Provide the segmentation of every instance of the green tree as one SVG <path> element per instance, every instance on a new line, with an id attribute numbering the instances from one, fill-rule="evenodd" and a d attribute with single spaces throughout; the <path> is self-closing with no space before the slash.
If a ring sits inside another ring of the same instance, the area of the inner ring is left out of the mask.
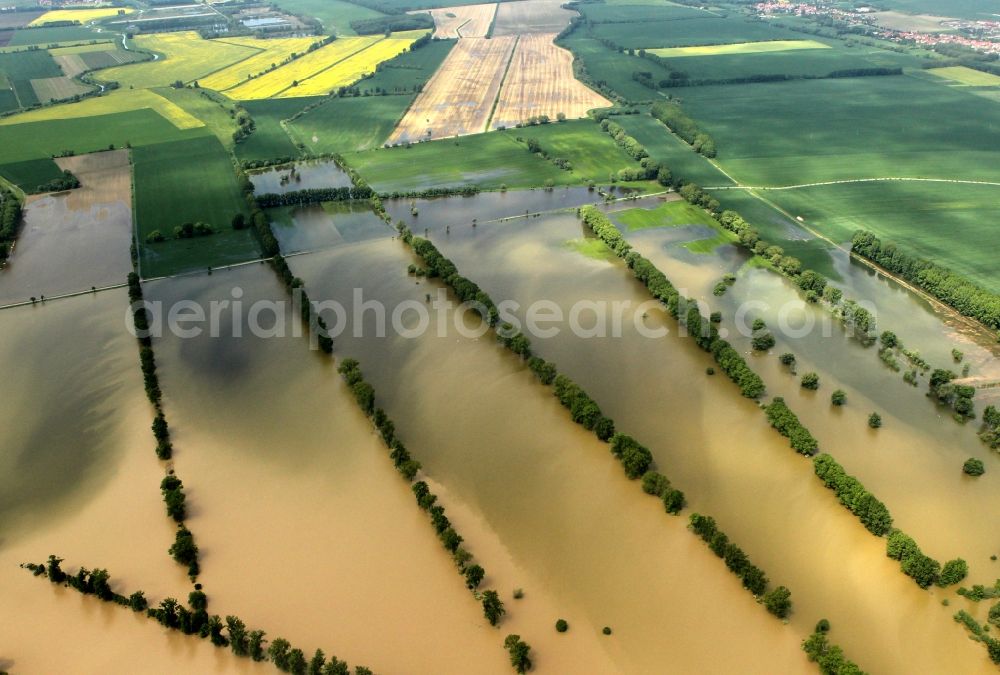
<path id="1" fill-rule="evenodd" d="M 947 561 L 943 567 L 938 580 L 938 584 L 943 587 L 953 585 L 962 581 L 968 575 L 968 567 L 967 562 L 960 558 Z"/>
<path id="2" fill-rule="evenodd" d="M 481 565 L 473 564 L 465 569 L 464 575 L 466 579 L 466 585 L 470 590 L 477 589 L 485 575 L 485 571 Z"/>
<path id="3" fill-rule="evenodd" d="M 510 658 L 510 663 L 517 673 L 521 674 L 525 673 L 532 667 L 532 663 L 530 659 L 530 646 L 522 640 L 519 635 L 513 634 L 509 634 L 505 639 L 504 646 L 507 650 Z"/>
<path id="4" fill-rule="evenodd" d="M 963 472 L 968 475 L 973 476 L 979 476 L 984 474 L 985 470 L 984 464 L 981 460 L 974 458 L 968 458 L 963 465 Z"/>
<path id="5" fill-rule="evenodd" d="M 869 427 L 873 429 L 879 429 L 882 425 L 882 419 L 879 413 L 873 411 L 868 418 L 868 423 Z"/>
<path id="6" fill-rule="evenodd" d="M 561 618 L 557 620 L 555 625 L 557 632 L 563 633 L 567 631 L 569 626 L 567 621 Z"/>
<path id="7" fill-rule="evenodd" d="M 817 390 L 819 387 L 820 379 L 817 373 L 813 372 L 810 372 L 803 375 L 801 379 L 801 387 L 810 390 Z"/>
<path id="8" fill-rule="evenodd" d="M 847 400 L 846 392 L 838 388 L 831 396 L 831 401 L 832 405 L 839 407 L 845 405 Z"/>
<path id="9" fill-rule="evenodd" d="M 490 625 L 497 626 L 501 618 L 506 612 L 502 601 L 496 591 L 492 590 L 488 590 L 483 593 L 482 600 L 482 604 L 485 618 L 489 621 Z"/>
<path id="10" fill-rule="evenodd" d="M 780 618 L 786 618 L 791 608 L 790 590 L 783 586 L 779 586 L 767 592 L 764 596 L 764 604 L 768 612 Z"/>

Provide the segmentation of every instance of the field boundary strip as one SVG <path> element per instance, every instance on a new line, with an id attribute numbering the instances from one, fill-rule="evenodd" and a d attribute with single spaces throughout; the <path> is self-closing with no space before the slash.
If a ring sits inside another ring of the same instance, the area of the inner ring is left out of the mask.
<path id="1" fill-rule="evenodd" d="M 486 121 L 485 127 L 481 132 L 488 132 L 492 123 L 493 118 L 496 113 L 512 63 L 520 45 L 521 36 L 516 34 L 514 44 L 511 48 L 499 85 L 491 105 L 490 113 Z"/>
<path id="2" fill-rule="evenodd" d="M 1000 182 L 982 181 L 959 179 L 925 178 L 915 177 L 880 177 L 878 178 L 849 179 L 782 186 L 750 186 L 739 184 L 731 186 L 715 186 L 702 188 L 708 190 L 742 190 L 779 191 L 846 184 L 882 182 L 923 182 L 980 185 L 1000 187 Z"/>

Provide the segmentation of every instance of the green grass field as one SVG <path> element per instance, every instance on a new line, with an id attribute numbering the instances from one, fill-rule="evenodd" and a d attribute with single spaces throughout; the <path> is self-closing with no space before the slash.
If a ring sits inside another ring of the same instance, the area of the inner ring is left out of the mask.
<path id="1" fill-rule="evenodd" d="M 153 90 L 158 94 L 178 106 L 192 116 L 204 122 L 207 127 L 219 140 L 225 147 L 230 149 L 234 146 L 233 135 L 237 128 L 235 121 L 229 114 L 229 110 L 233 108 L 232 103 L 220 95 L 213 92 L 203 91 L 192 89 L 176 89 L 169 87 L 164 87 Z"/>
<path id="2" fill-rule="evenodd" d="M 548 179 L 557 185 L 574 185 L 582 182 L 575 174 L 561 170 L 549 162 L 528 152 L 525 147 L 514 140 L 516 129 L 504 132 L 494 132 L 398 147 L 346 154 L 344 159 L 353 167 L 378 191 L 417 191 L 437 187 L 455 187 L 474 185 L 486 189 L 496 189 L 504 185 L 513 188 L 525 188 L 544 185 Z"/>
<path id="3" fill-rule="evenodd" d="M 528 127 L 510 130 L 513 136 L 537 140 L 550 157 L 570 160 L 572 167 L 572 173 L 582 181 L 591 180 L 598 182 L 607 182 L 611 173 L 616 173 L 621 169 L 638 167 L 637 163 L 620 149 L 611 137 L 600 129 L 599 125 L 590 120 L 574 120 L 567 122 Z"/>
<path id="4" fill-rule="evenodd" d="M 892 182 L 825 186 L 778 192 L 768 192 L 763 195 L 794 215 L 803 217 L 807 224 L 836 242 L 848 242 L 854 230 L 865 228 L 922 257 L 931 259 L 958 272 L 996 292 L 1000 292 L 1000 274 L 997 267 L 996 250 L 992 244 L 1000 217 L 1000 186 Z"/>
<path id="5" fill-rule="evenodd" d="M 669 78 L 671 70 L 650 60 L 628 55 L 609 48 L 596 39 L 582 37 L 582 31 L 578 31 L 559 44 L 571 50 L 575 57 L 584 64 L 592 80 L 606 85 L 623 97 L 631 101 L 641 101 L 662 100 L 666 98 L 666 92 L 659 92 L 645 86 L 634 80 L 632 76 L 635 71 L 649 72 L 654 82 Z"/>
<path id="6" fill-rule="evenodd" d="M 230 228 L 230 220 L 238 212 L 247 212 L 247 207 L 238 187 L 234 169 L 227 153 L 213 137 L 208 137 L 145 146 L 133 149 L 136 227 L 140 246 L 141 272 L 146 277 L 173 274 L 184 271 L 239 262 L 257 257 L 260 253 L 250 230 L 235 231 Z M 144 238 L 153 231 L 158 229 L 168 238 L 172 236 L 173 228 L 183 223 L 199 221 L 213 225 L 217 233 L 206 237 L 147 244 Z"/>
<path id="7" fill-rule="evenodd" d="M 413 94 L 396 96 L 379 96 L 331 99 L 288 125 L 296 141 L 304 144 L 309 151 L 315 153 L 343 153 L 378 148 L 385 142 L 413 99 Z"/>
<path id="8" fill-rule="evenodd" d="M 247 101 L 242 104 L 254 119 L 256 129 L 250 136 L 235 146 L 235 154 L 242 160 L 255 160 L 295 156 L 299 153 L 292 141 L 280 125 L 280 121 L 290 117 L 312 103 L 319 101 L 321 97 L 309 98 L 280 99 Z"/>
<path id="9" fill-rule="evenodd" d="M 384 15 L 378 11 L 340 0 L 277 0 L 276 4 L 283 9 L 296 14 L 311 16 L 321 21 L 326 32 L 337 35 L 355 35 L 349 23 L 354 20 L 376 18 Z"/>
<path id="10" fill-rule="evenodd" d="M 70 150 L 78 154 L 104 149 L 112 144 L 119 147 L 131 142 L 132 147 L 207 136 L 211 133 L 204 127 L 186 130 L 179 129 L 150 108 L 132 111 L 84 118 L 61 119 L 15 124 L 0 125 L 0 147 L 4 148 L 4 160 L 9 162 L 48 157 Z"/>
<path id="11" fill-rule="evenodd" d="M 953 67 L 935 68 L 927 71 L 933 75 L 965 85 L 974 86 L 981 86 L 992 87 L 1000 85 L 1000 76 L 994 75 L 963 66 L 957 66 Z"/>
<path id="12" fill-rule="evenodd" d="M 563 244 L 567 249 L 578 253 L 593 260 L 607 261 L 611 261 L 617 258 L 616 254 L 601 240 L 593 237 L 568 240 Z"/>
<path id="13" fill-rule="evenodd" d="M 662 123 L 648 115 L 622 115 L 614 117 L 614 121 L 626 129 L 627 133 L 637 139 L 654 159 L 668 167 L 675 178 L 705 186 L 719 186 L 732 184 L 731 180 L 715 167 L 705 158 L 692 150 L 690 146 L 672 134 Z"/>
<path id="14" fill-rule="evenodd" d="M 407 52 L 381 64 L 380 69 L 370 78 L 364 79 L 357 84 L 358 89 L 372 91 L 376 90 L 395 93 L 410 93 L 418 91 L 435 72 L 455 44 L 456 40 L 435 40 L 413 51 Z"/>
<path id="15" fill-rule="evenodd" d="M 49 158 L 38 158 L 40 159 L 27 160 L 0 165 L 0 175 L 27 192 L 34 192 L 38 186 L 63 175 L 62 172 L 53 160 Z"/>
<path id="16" fill-rule="evenodd" d="M 16 30 L 7 47 L 20 47 L 32 45 L 47 45 L 55 43 L 78 43 L 93 40 L 106 40 L 110 37 L 108 33 L 99 33 L 89 28 L 82 26 L 64 26 L 58 27 L 24 28 Z"/>
<path id="17" fill-rule="evenodd" d="M 900 176 L 1000 181 L 1000 120 L 995 103 L 963 91 L 906 76 L 831 79 L 729 86 L 689 87 L 681 93 L 682 106 L 716 140 L 719 164 L 744 185 L 774 186 L 849 179 Z"/>
<path id="18" fill-rule="evenodd" d="M 630 209 L 616 214 L 615 218 L 631 231 L 657 227 L 679 227 L 700 225 L 714 228 L 718 223 L 702 209 L 694 206 L 683 200 L 677 199 L 671 201 L 667 201 L 651 209 L 643 208 Z"/>
<path id="19" fill-rule="evenodd" d="M 679 21 L 659 21 L 658 16 L 665 8 L 641 6 L 642 12 L 631 23 L 599 23 L 591 25 L 590 30 L 592 37 L 609 40 L 619 46 L 638 49 L 708 45 L 774 40 L 802 40 L 803 34 L 776 27 L 760 21 L 748 21 L 734 14 L 724 19 L 706 14 L 706 18 L 697 18 Z M 613 7 L 616 11 L 622 7 Z"/>
<path id="20" fill-rule="evenodd" d="M 0 89 L 0 113 L 6 112 L 18 109 L 19 107 L 16 95 L 12 89 Z"/>
<path id="21" fill-rule="evenodd" d="M 948 0 L 945 4 L 938 0 L 880 0 L 878 6 L 913 14 L 926 14 L 982 20 L 996 20 L 997 6 L 990 0 Z"/>
<path id="22" fill-rule="evenodd" d="M 680 5 L 673 5 L 662 2 L 656 3 L 585 3 L 580 5 L 578 9 L 588 21 L 596 23 L 635 23 L 649 21 L 666 21 L 696 19 L 716 18 L 718 16 L 706 10 Z"/>

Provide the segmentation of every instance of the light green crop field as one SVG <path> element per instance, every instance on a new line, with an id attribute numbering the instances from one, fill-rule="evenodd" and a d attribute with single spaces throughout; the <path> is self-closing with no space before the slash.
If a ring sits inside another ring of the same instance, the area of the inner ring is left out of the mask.
<path id="1" fill-rule="evenodd" d="M 681 199 L 675 199 L 661 204 L 652 209 L 642 208 L 630 209 L 616 214 L 615 219 L 619 221 L 626 226 L 628 230 L 638 230 L 657 227 L 680 227 L 698 225 L 713 227 L 717 226 L 717 222 L 702 209 L 692 205 Z"/>
<path id="2" fill-rule="evenodd" d="M 142 276 L 151 277 L 254 259 L 260 254 L 249 229 L 236 231 L 229 225 L 235 213 L 247 213 L 247 205 L 240 192 L 230 157 L 214 137 L 207 136 L 203 138 L 145 146 L 133 150 L 136 228 L 140 247 Z M 215 235 L 151 244 L 145 242 L 146 235 L 157 229 L 171 239 L 174 227 L 186 222 L 206 222 L 216 229 Z"/>
<path id="3" fill-rule="evenodd" d="M 650 72 L 654 82 L 669 78 L 670 74 L 669 70 L 650 60 L 621 53 L 607 47 L 598 40 L 585 37 L 580 30 L 561 43 L 573 53 L 585 66 L 591 78 L 596 81 L 603 81 L 618 94 L 631 101 L 665 100 L 665 94 L 646 87 L 633 79 L 632 74 L 638 70 Z"/>
<path id="4" fill-rule="evenodd" d="M 305 145 L 308 150 L 314 153 L 340 153 L 366 150 L 379 147 L 386 141 L 414 98 L 412 95 L 359 97 L 333 99 L 308 112 L 287 126 L 297 141 Z"/>
<path id="5" fill-rule="evenodd" d="M 606 182 L 611 174 L 625 168 L 638 168 L 638 163 L 628 156 L 600 126 L 591 120 L 584 119 L 515 129 L 509 131 L 513 136 L 537 140 L 543 151 L 548 153 L 550 157 L 569 160 L 572 166 L 572 171 L 581 181 L 592 180 L 596 182 Z"/>
<path id="6" fill-rule="evenodd" d="M 615 44 L 627 48 L 644 49 L 742 43 L 773 40 L 802 40 L 802 34 L 771 25 L 765 22 L 745 20 L 736 14 L 723 18 L 706 13 L 704 18 L 693 18 L 681 20 L 665 20 L 661 18 L 666 8 L 647 6 L 634 7 L 633 21 L 626 23 L 595 23 L 589 27 L 591 37 L 609 40 Z M 608 7 L 614 12 L 618 12 L 622 7 Z"/>
<path id="7" fill-rule="evenodd" d="M 1000 292 L 1000 276 L 997 272 L 996 247 L 991 244 L 996 238 L 996 225 L 1000 220 L 1000 186 L 903 182 L 878 182 L 814 187 L 778 192 L 766 192 L 764 196 L 795 216 L 801 216 L 808 226 L 837 242 L 848 242 L 855 230 L 864 228 L 894 242 L 902 249 L 933 260 L 996 292 Z"/>
<path id="8" fill-rule="evenodd" d="M 524 188 L 544 185 L 548 179 L 556 185 L 574 185 L 584 182 L 574 173 L 563 171 L 548 161 L 529 152 L 524 145 L 516 142 L 514 137 L 519 130 L 509 130 L 396 147 L 345 154 L 345 160 L 353 167 L 378 191 L 419 191 L 436 187 L 477 186 L 484 189 L 497 189 L 504 185 L 513 188 Z"/>
<path id="9" fill-rule="evenodd" d="M 952 67 L 948 67 L 929 69 L 927 72 L 948 80 L 952 80 L 961 84 L 972 86 L 996 86 L 1000 85 L 1000 77 L 992 74 L 983 72 L 963 66 L 956 66 Z"/>
<path id="10" fill-rule="evenodd" d="M 435 40 L 412 51 L 408 51 L 380 64 L 379 70 L 371 77 L 358 82 L 355 86 L 362 91 L 379 91 L 393 93 L 415 93 L 428 81 L 444 60 L 457 41 L 453 40 Z"/>
<path id="11" fill-rule="evenodd" d="M 701 155 L 695 152 L 689 145 L 672 134 L 662 123 L 648 115 L 621 115 L 613 118 L 614 122 L 620 125 L 644 147 L 652 158 L 669 168 L 674 178 L 688 182 L 693 182 L 702 186 L 718 186 L 731 185 L 732 181 Z"/>
<path id="12" fill-rule="evenodd" d="M 666 58 L 760 53 L 824 49 L 830 49 L 829 45 L 813 40 L 773 40 L 765 41 L 686 47 L 660 48 L 648 50 L 657 55 Z"/>
<path id="13" fill-rule="evenodd" d="M 716 141 L 720 166 L 745 185 L 762 186 L 798 185 L 815 182 L 885 177 L 951 178 L 992 181 L 1000 181 L 1000 122 L 995 103 L 964 91 L 907 76 L 832 79 L 746 85 L 690 87 L 681 94 L 682 106 Z"/>

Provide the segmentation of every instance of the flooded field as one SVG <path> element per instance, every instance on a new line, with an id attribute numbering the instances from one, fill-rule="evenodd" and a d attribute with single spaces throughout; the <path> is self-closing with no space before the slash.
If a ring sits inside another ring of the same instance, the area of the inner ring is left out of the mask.
<path id="1" fill-rule="evenodd" d="M 30 297 L 49 297 L 122 283 L 131 269 L 129 251 L 132 238 L 131 170 L 126 149 L 57 159 L 59 167 L 70 170 L 79 178 L 82 187 L 68 192 L 33 196 L 28 199 L 20 236 L 6 268 L 0 271 L 0 305 L 28 301 Z"/>
<path id="2" fill-rule="evenodd" d="M 662 470 L 687 494 L 691 510 L 709 512 L 772 578 L 792 589 L 795 607 L 790 624 L 804 636 L 820 616 L 834 624 L 833 638 L 861 666 L 874 672 L 991 672 L 987 658 L 951 621 L 953 610 L 939 604 L 954 591 L 920 591 L 884 553 L 884 541 L 871 536 L 812 475 L 811 465 L 789 449 L 786 441 L 768 428 L 764 416 L 722 376 L 707 377 L 710 358 L 686 339 L 649 340 L 637 334 L 633 313 L 626 309 L 622 339 L 580 339 L 565 330 L 554 338 L 535 340 L 535 350 L 584 386 L 618 425 L 649 446 Z M 873 379 L 857 384 L 843 421 L 829 414 L 828 394 L 838 385 L 825 379 L 815 415 L 803 409 L 791 387 L 784 389 L 778 374 L 752 360 L 775 394 L 784 393 L 822 444 L 891 508 L 900 526 L 917 539 L 928 553 L 943 560 L 961 555 L 986 583 L 998 575 L 987 555 L 995 544 L 985 517 L 979 526 L 958 526 L 995 507 L 994 488 L 963 480 L 960 456 L 975 451 L 974 437 L 947 420 L 919 423 L 908 433 L 889 420 L 873 445 L 866 436 L 873 432 L 859 419 L 870 411 L 858 388 L 882 390 L 878 361 L 862 368 L 847 368 L 847 356 L 831 346 L 828 361 L 830 372 L 868 371 Z M 566 309 L 581 298 L 596 301 L 630 300 L 632 310 L 650 296 L 619 263 L 589 259 L 565 248 L 565 241 L 586 236 L 574 215 L 512 221 L 474 229 L 431 230 L 436 245 L 496 299 L 515 299 L 524 307 L 534 300 L 549 299 Z M 630 234 L 636 245 L 692 296 L 715 283 L 723 273 L 743 265 L 732 252 L 717 258 L 677 252 L 678 230 L 659 229 Z M 727 303 L 762 296 L 760 286 L 739 297 L 735 291 L 750 284 L 742 277 L 724 298 Z M 764 271 L 749 273 L 765 287 L 784 282 Z M 660 321 L 658 311 L 649 311 L 639 322 Z M 959 435 L 964 435 L 959 451 L 948 446 Z M 915 405 L 928 406 L 919 392 Z M 801 362 L 800 373 L 814 367 Z"/>
<path id="3" fill-rule="evenodd" d="M 376 326 L 368 325 L 367 337 L 356 338 L 353 326 L 334 341 L 337 355 L 359 357 L 365 373 L 409 448 L 424 464 L 427 474 L 470 510 L 502 542 L 516 567 L 498 583 L 505 596 L 515 587 L 525 588 L 524 601 L 505 600 L 515 613 L 510 623 L 537 651 L 538 672 L 662 672 L 665 663 L 679 671 L 807 672 L 811 669 L 798 646 L 801 635 L 769 617 L 698 539 L 686 531 L 684 519 L 667 517 L 658 501 L 643 494 L 636 483 L 626 480 L 606 446 L 572 422 L 549 391 L 489 338 L 475 339 L 457 335 L 372 338 Z M 365 297 L 395 306 L 402 301 L 424 302 L 425 294 L 436 292 L 433 284 L 417 284 L 404 271 L 412 259 L 398 240 L 348 246 L 292 259 L 294 273 L 304 279 L 312 296 L 349 303 L 355 288 L 363 286 Z M 551 626 L 561 616 L 573 627 L 562 637 Z M 599 634 L 604 625 L 614 628 L 611 637 Z M 587 642 L 572 644 L 565 638 L 582 636 Z M 600 661 L 592 660 L 596 649 L 606 654 Z M 364 322 L 376 322 L 374 312 L 367 313 Z M 539 600 L 554 607 L 539 611 Z M 669 607 L 684 607 L 683 612 L 663 611 Z"/>
<path id="4" fill-rule="evenodd" d="M 286 254 L 327 248 L 345 243 L 391 235 L 394 230 L 378 217 L 367 203 L 349 202 L 326 202 L 298 207 L 283 207 L 270 210 L 269 215 L 272 221 L 272 229 L 280 244 L 281 250 Z"/>
<path id="5" fill-rule="evenodd" d="M 212 602 L 240 616 L 247 624 L 266 628 L 271 638 L 282 636 L 311 653 L 317 646 L 353 664 L 363 664 L 380 673 L 404 672 L 467 673 L 468 653 L 477 653 L 476 673 L 505 673 L 501 634 L 489 626 L 447 552 L 439 545 L 425 513 L 419 510 L 407 483 L 395 472 L 386 450 L 358 409 L 329 358 L 310 350 L 304 337 L 253 338 L 249 325 L 242 325 L 243 338 L 233 338 L 232 316 L 228 311 L 218 339 L 206 334 L 194 339 L 164 338 L 156 346 L 175 449 L 175 463 L 193 506 L 188 523 L 202 547 L 202 580 Z M 283 301 L 285 293 L 269 268 L 261 265 L 148 284 L 146 298 L 167 303 L 186 298 L 203 303 L 240 297 L 248 308 L 254 301 Z M 491 572 L 491 557 L 483 556 L 482 564 Z M 392 635 L 392 649 L 386 649 L 386 635 Z"/>
<path id="6" fill-rule="evenodd" d="M 152 603 L 168 596 L 184 598 L 191 587 L 182 570 L 166 553 L 174 532 L 165 515 L 158 486 L 164 470 L 155 457 L 149 426 L 152 416 L 144 393 L 135 342 L 124 330 L 125 290 L 114 290 L 39 306 L 7 309 L 0 312 L 3 329 L 0 358 L 7 386 L 18 395 L 9 397 L 0 414 L 4 432 L 0 447 L 0 604 L 0 667 L 13 673 L 100 672 L 125 669 L 137 673 L 186 672 L 225 673 L 261 673 L 265 668 L 234 658 L 204 642 L 169 631 L 132 612 L 51 584 L 17 567 L 23 562 L 43 562 L 50 553 L 66 558 L 65 568 L 72 573 L 79 566 L 108 568 L 116 591 L 144 590 Z"/>
<path id="7" fill-rule="evenodd" d="M 348 187 L 352 185 L 350 178 L 332 161 L 309 161 L 281 167 L 252 172 L 248 174 L 257 194 L 275 193 L 280 194 L 299 190 L 338 187 Z"/>

